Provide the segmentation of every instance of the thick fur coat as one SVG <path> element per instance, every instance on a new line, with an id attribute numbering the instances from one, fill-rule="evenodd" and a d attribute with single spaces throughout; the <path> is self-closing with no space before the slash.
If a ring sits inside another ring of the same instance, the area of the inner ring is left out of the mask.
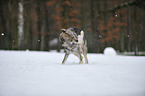
<path id="1" fill-rule="evenodd" d="M 62 29 L 62 33 L 60 34 L 60 38 L 62 42 L 62 46 L 64 47 L 65 51 L 65 55 L 63 60 L 62 63 L 63 64 L 65 63 L 67 59 L 70 54 L 71 53 L 72 53 L 79 58 L 81 64 L 82 62 L 83 64 L 83 56 L 80 54 L 83 53 L 85 59 L 85 63 L 89 64 L 88 63 L 87 52 L 87 42 L 88 41 L 84 40 L 84 32 L 81 30 L 77 28 L 71 27 L 67 29 Z"/>

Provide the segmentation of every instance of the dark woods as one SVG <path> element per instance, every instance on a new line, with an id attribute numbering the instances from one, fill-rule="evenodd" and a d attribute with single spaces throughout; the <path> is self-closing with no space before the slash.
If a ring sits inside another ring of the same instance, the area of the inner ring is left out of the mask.
<path id="1" fill-rule="evenodd" d="M 59 51 L 61 48 L 59 43 L 59 35 L 61 32 L 60 28 L 67 28 L 73 26 L 81 29 L 85 31 L 85 37 L 88 42 L 88 52 L 103 52 L 104 48 L 110 46 L 121 52 L 128 51 L 145 51 L 145 11 L 145 0 L 1 0 L 0 3 L 0 49 L 15 50 L 27 50 L 25 49 L 34 50 L 44 50 L 48 51 L 54 49 Z"/>

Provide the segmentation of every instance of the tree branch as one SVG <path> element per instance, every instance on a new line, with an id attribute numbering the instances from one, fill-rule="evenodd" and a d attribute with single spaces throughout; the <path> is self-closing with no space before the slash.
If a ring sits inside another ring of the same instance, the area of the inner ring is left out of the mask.
<path id="1" fill-rule="evenodd" d="M 112 13 L 119 9 L 129 6 L 134 6 L 132 5 L 136 6 L 145 10 L 145 5 L 143 4 L 145 1 L 145 0 L 131 0 L 133 1 L 126 2 L 122 4 L 118 5 L 113 8 L 110 9 L 106 11 L 102 11 L 101 13 L 107 13 L 112 12 Z"/>

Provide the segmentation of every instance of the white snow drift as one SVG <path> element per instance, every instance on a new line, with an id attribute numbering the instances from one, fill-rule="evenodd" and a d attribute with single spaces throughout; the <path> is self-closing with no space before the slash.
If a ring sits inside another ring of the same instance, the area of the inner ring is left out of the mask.
<path id="1" fill-rule="evenodd" d="M 101 54 L 88 54 L 89 64 L 78 64 L 79 61 L 78 58 L 71 54 L 66 64 L 62 65 L 61 62 L 65 53 L 47 52 L 39 52 L 25 51 L 27 52 L 21 51 L 0 51 L 0 96 L 145 96 L 145 57 L 115 56 L 105 56 Z"/>
<path id="2" fill-rule="evenodd" d="M 116 56 L 117 54 L 114 48 L 110 47 L 108 47 L 104 49 L 104 55 L 111 56 Z"/>

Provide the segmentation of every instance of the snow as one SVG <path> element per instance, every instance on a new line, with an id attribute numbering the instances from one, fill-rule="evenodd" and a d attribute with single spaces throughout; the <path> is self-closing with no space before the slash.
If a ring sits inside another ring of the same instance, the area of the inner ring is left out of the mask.
<path id="1" fill-rule="evenodd" d="M 57 46 L 58 42 L 58 39 L 56 38 L 54 39 L 49 42 L 49 46 Z"/>
<path id="2" fill-rule="evenodd" d="M 110 47 L 108 47 L 104 49 L 104 55 L 111 56 L 116 56 L 117 54 L 114 48 Z"/>
<path id="3" fill-rule="evenodd" d="M 145 96 L 145 56 L 136 56 L 138 57 L 132 56 L 106 56 L 102 54 L 88 54 L 89 64 L 79 64 L 78 58 L 71 54 L 65 65 L 61 64 L 62 58 L 63 60 L 64 53 L 50 52 L 23 51 L 2 51 L 1 49 L 0 54 L 0 96 Z"/>
<path id="4" fill-rule="evenodd" d="M 4 34 L 5 33 L 0 34 L 3 36 Z"/>

